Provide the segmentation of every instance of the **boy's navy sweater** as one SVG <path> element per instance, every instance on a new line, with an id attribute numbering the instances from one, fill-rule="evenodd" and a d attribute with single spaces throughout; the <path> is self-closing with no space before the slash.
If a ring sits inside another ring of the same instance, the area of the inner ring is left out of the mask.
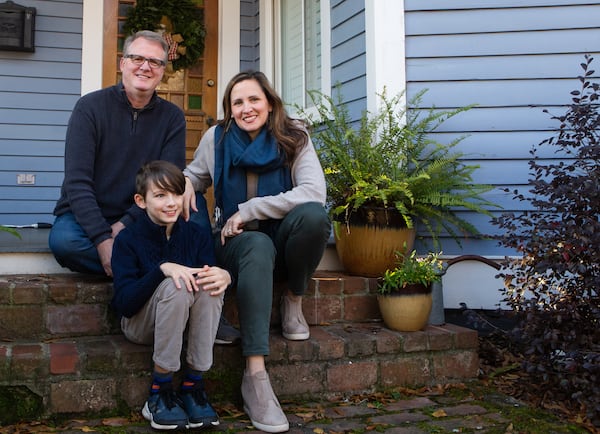
<path id="1" fill-rule="evenodd" d="M 136 314 L 145 304 L 165 277 L 159 266 L 166 262 L 170 262 L 197 268 L 207 265 L 212 266 L 216 263 L 213 238 L 210 230 L 191 222 L 187 222 L 180 217 L 174 225 L 170 238 L 167 239 L 164 226 L 160 226 L 152 222 L 144 211 L 133 223 L 121 231 L 115 239 L 112 256 L 112 264 L 114 293 L 112 304 L 119 314 L 129 318 Z"/>
<path id="2" fill-rule="evenodd" d="M 174 104 L 159 97 L 155 93 L 148 105 L 141 109 L 134 109 L 129 102 L 122 84 L 113 86 L 89 93 L 80 98 L 73 109 L 67 130 L 65 146 L 65 174 L 60 197 L 53 213 L 58 216 L 71 211 L 92 242 L 96 245 L 111 237 L 111 225 L 120 219 L 126 226 L 137 216 L 138 209 L 133 202 L 136 173 L 142 165 L 153 160 L 166 160 L 183 169 L 185 165 L 185 143 L 186 125 L 183 111 Z"/>

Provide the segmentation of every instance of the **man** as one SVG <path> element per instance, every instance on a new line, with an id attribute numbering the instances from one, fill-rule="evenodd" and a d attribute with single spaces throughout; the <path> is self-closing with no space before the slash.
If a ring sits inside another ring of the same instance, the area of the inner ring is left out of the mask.
<path id="1" fill-rule="evenodd" d="M 137 211 L 132 199 L 135 192 L 135 176 L 140 166 L 147 162 L 160 159 L 169 161 L 181 168 L 185 166 L 185 120 L 183 112 L 175 105 L 158 97 L 154 91 L 163 77 L 168 47 L 161 35 L 144 30 L 126 39 L 120 64 L 122 83 L 84 95 L 76 104 L 68 124 L 65 146 L 65 175 L 60 196 L 54 211 L 56 217 L 49 239 L 50 248 L 60 264 L 74 271 L 112 276 L 111 261 L 113 240 L 120 230 L 133 220 Z"/>
<path id="2" fill-rule="evenodd" d="M 181 109 L 156 95 L 156 88 L 162 80 L 167 62 L 168 46 L 160 34 L 150 31 L 141 31 L 125 39 L 120 66 L 123 80 L 119 84 L 87 94 L 79 99 L 75 106 L 68 124 L 65 146 L 65 174 L 60 197 L 54 210 L 56 218 L 49 236 L 49 246 L 59 264 L 74 271 L 112 276 L 111 263 L 113 240 L 120 231 L 135 219 L 140 210 L 133 202 L 136 174 L 139 167 L 152 160 L 167 160 L 183 170 L 185 166 L 185 118 Z M 227 343 L 237 340 L 239 333 L 225 322 L 220 329 L 218 343 Z"/>

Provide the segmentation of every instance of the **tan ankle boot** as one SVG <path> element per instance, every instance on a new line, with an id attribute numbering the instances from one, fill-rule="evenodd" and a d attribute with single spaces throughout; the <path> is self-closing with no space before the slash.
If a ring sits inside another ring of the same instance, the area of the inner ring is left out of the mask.
<path id="1" fill-rule="evenodd" d="M 265 432 L 274 433 L 284 432 L 289 430 L 289 423 L 284 413 L 281 408 L 280 404 L 272 389 L 269 378 L 266 371 L 260 371 L 253 375 L 249 375 L 245 370 L 242 382 L 241 389 L 244 405 L 244 410 L 248 415 L 254 427 Z"/>
<path id="2" fill-rule="evenodd" d="M 289 340 L 307 340 L 310 336 L 309 327 L 304 317 L 302 310 L 302 299 L 300 296 L 295 300 L 287 296 L 282 296 L 281 305 L 281 317 L 282 333 L 285 338 Z"/>

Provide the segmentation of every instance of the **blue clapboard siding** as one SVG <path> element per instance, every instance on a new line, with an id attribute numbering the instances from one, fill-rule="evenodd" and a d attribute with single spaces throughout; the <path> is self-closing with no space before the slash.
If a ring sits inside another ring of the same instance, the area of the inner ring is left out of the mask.
<path id="1" fill-rule="evenodd" d="M 331 44 L 331 79 L 332 87 L 339 86 L 341 94 L 348 107 L 350 115 L 354 118 L 358 118 L 366 106 L 366 70 L 364 1 L 358 0 L 332 0 L 330 4 Z"/>
<path id="2" fill-rule="evenodd" d="M 31 150 L 28 154 L 29 157 L 50 157 L 64 154 L 64 137 L 59 140 L 54 141 L 46 140 L 30 140 Z M 23 154 L 22 148 L 23 144 L 21 140 L 17 139 L 13 140 L 8 139 L 3 141 L 1 150 L 3 157 L 8 156 L 19 156 Z"/>
<path id="3" fill-rule="evenodd" d="M 63 177 L 64 138 L 70 113 L 80 94 L 82 29 L 82 0 L 25 0 L 15 3 L 36 8 L 35 37 L 35 52 L 0 51 L 0 224 L 15 224 L 19 225 L 53 221 L 52 211 L 60 190 Z M 17 185 L 17 175 L 22 173 L 35 175 L 35 185 Z"/>
<path id="4" fill-rule="evenodd" d="M 600 30 L 597 19 L 600 15 L 600 3 L 592 1 L 512 0 L 452 0 L 405 0 L 407 92 L 410 97 L 423 89 L 428 89 L 421 106 L 449 109 L 472 104 L 477 106 L 445 123 L 434 136 L 444 143 L 462 134 L 468 135 L 457 148 L 468 155 L 467 161 L 481 166 L 475 175 L 475 181 L 494 185 L 496 189 L 485 197 L 501 205 L 505 211 L 521 211 L 528 205 L 503 192 L 503 188 L 516 189 L 527 195 L 530 176 L 528 163 L 532 146 L 553 135 L 558 125 L 544 110 L 556 115 L 563 114 L 570 101 L 570 92 L 580 86 L 576 76 L 581 74 L 580 64 L 586 52 L 600 58 Z M 493 256 L 514 253 L 500 249 L 495 241 L 471 240 L 460 250 L 452 240 L 443 240 L 444 254 L 472 253 Z M 485 216 L 461 213 L 484 233 L 495 235 L 498 231 Z M 544 149 L 539 155 L 546 159 L 567 158 L 554 153 L 554 149 Z"/>

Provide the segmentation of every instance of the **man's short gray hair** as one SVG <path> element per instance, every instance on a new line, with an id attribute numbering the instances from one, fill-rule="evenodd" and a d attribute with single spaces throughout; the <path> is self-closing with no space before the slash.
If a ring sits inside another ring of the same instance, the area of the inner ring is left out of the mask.
<path id="1" fill-rule="evenodd" d="M 132 42 L 139 38 L 143 38 L 150 41 L 155 41 L 161 45 L 164 51 L 164 56 L 163 60 L 167 63 L 168 51 L 169 47 L 162 35 L 156 32 L 148 30 L 143 30 L 135 33 L 127 37 L 124 43 L 123 50 L 123 56 L 130 54 L 128 50 Z"/>

